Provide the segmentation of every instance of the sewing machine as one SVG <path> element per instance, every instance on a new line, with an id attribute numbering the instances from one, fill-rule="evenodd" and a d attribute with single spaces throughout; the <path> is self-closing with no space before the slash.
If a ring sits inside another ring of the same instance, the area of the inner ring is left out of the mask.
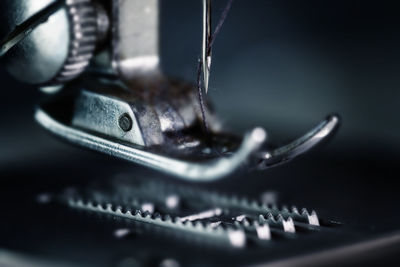
<path id="1" fill-rule="evenodd" d="M 9 58 L 8 68 L 11 74 L 23 81 L 44 86 L 43 91 L 56 90 L 59 96 L 38 107 L 35 114 L 36 121 L 52 133 L 72 143 L 163 171 L 186 180 L 201 181 L 215 180 L 232 173 L 242 165 L 246 164 L 255 169 L 265 169 L 289 160 L 310 149 L 331 134 L 339 123 L 337 115 L 330 116 L 307 134 L 286 146 L 272 149 L 266 141 L 267 135 L 263 128 L 255 128 L 242 138 L 224 131 L 217 117 L 206 104 L 203 112 L 206 118 L 202 118 L 195 87 L 188 83 L 165 76 L 160 68 L 159 59 L 159 29 L 158 25 L 159 7 L 158 1 L 153 0 L 148 2 L 138 1 L 69 1 L 41 2 L 42 6 L 25 1 L 13 3 L 11 8 L 23 11 L 11 14 L 15 23 L 25 20 L 6 37 L 2 44 L 4 56 Z M 207 119 L 208 128 L 206 134 L 202 129 L 201 119 Z"/>
<path id="2" fill-rule="evenodd" d="M 275 146 L 268 142 L 268 133 L 261 127 L 255 127 L 242 136 L 227 131 L 208 99 L 202 103 L 201 86 L 166 76 L 160 66 L 160 4 L 158 0 L 35 0 L 9 1 L 2 3 L 7 13 L 6 35 L 1 43 L 1 56 L 9 73 L 20 81 L 38 86 L 43 94 L 43 100 L 35 109 L 34 118 L 38 124 L 61 140 L 156 170 L 164 179 L 131 179 L 129 172 L 99 184 L 95 181 L 71 188 L 62 188 L 56 192 L 36 195 L 36 204 L 42 207 L 51 204 L 51 210 L 56 206 L 70 216 L 79 211 L 101 216 L 91 233 L 109 228 L 115 229 L 112 240 L 130 240 L 135 236 L 153 235 L 167 243 L 171 242 L 179 248 L 168 250 L 175 259 L 166 258 L 154 264 L 151 254 L 155 246 L 150 240 L 126 266 L 149 264 L 168 266 L 190 265 L 197 262 L 205 264 L 243 264 L 265 262 L 265 255 L 281 255 L 282 246 L 293 241 L 293 247 L 297 252 L 314 251 L 313 242 L 319 242 L 329 247 L 345 244 L 358 237 L 342 222 L 325 216 L 321 218 L 314 210 L 283 206 L 274 199 L 274 194 L 266 194 L 261 201 L 251 196 L 243 198 L 197 188 L 193 183 L 217 181 L 240 174 L 244 176 L 279 166 L 310 150 L 333 135 L 339 124 L 338 115 L 330 115 L 304 135 L 284 146 Z M 205 5 L 204 18 L 206 22 L 203 39 L 203 75 L 206 92 L 208 85 L 211 52 L 205 52 L 210 38 L 210 7 Z M 210 246 L 209 255 L 230 255 L 215 261 L 198 258 L 197 249 L 205 245 Z M 187 258 L 175 251 L 186 249 L 181 240 L 198 243 Z M 93 217 L 83 217 L 72 223 L 76 226 L 91 224 Z M 303 238 L 303 234 L 310 234 L 301 249 L 293 239 Z M 172 179 L 190 183 L 178 186 L 164 181 Z M 127 247 L 119 243 L 116 250 L 125 251 Z M 149 170 L 141 170 L 131 175 L 137 176 Z M 101 260 L 86 263 L 98 265 Z M 109 243 L 109 236 L 100 242 Z M 339 252 L 333 251 L 326 259 Z M 285 242 L 275 243 L 282 238 Z"/>

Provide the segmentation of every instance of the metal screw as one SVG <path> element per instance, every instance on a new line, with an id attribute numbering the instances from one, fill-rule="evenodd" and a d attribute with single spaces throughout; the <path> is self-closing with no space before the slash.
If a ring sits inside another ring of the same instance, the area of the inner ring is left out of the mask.
<path id="1" fill-rule="evenodd" d="M 133 123 L 131 118 L 128 113 L 124 113 L 124 114 L 120 116 L 118 123 L 119 123 L 119 127 L 124 131 L 127 132 L 131 130 L 132 129 L 132 125 Z"/>

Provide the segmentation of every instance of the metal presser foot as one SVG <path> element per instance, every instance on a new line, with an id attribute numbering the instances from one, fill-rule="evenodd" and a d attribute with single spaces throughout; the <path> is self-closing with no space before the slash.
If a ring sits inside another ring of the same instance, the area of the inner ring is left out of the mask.
<path id="1" fill-rule="evenodd" d="M 211 181 L 227 176 L 241 167 L 260 170 L 272 167 L 287 161 L 309 150 L 332 134 L 338 125 L 339 119 L 334 115 L 329 116 L 305 135 L 283 147 L 273 148 L 267 143 L 267 132 L 262 128 L 252 129 L 242 138 L 225 132 L 207 104 L 203 109 L 209 125 L 208 133 L 202 129 L 202 114 L 199 104 L 196 88 L 182 82 L 166 78 L 159 67 L 158 37 L 159 29 L 158 17 L 159 9 L 158 0 L 141 1 L 93 0 L 53 0 L 29 6 L 30 1 L 3 1 L 7 8 L 16 8 L 26 10 L 15 15 L 16 25 L 8 27 L 13 30 L 2 40 L 1 54 L 7 61 L 9 71 L 22 80 L 41 85 L 45 91 L 56 88 L 59 92 L 37 108 L 35 115 L 37 122 L 52 133 L 72 143 L 146 166 L 191 181 Z M 23 19 L 17 16 L 24 13 Z M 210 60 L 210 55 L 204 55 Z"/>
<path id="2" fill-rule="evenodd" d="M 334 115 L 329 116 L 306 134 L 285 146 L 273 149 L 267 143 L 267 133 L 262 127 L 254 128 L 242 137 L 223 133 L 219 128 L 219 123 L 208 108 L 207 113 L 211 123 L 210 132 L 206 134 L 202 131 L 201 116 L 196 99 L 195 88 L 181 83 L 164 80 L 156 86 L 165 87 L 150 99 L 125 89 L 118 81 L 104 80 L 100 79 L 86 85 L 74 95 L 56 97 L 38 108 L 35 115 L 36 120 L 45 128 L 54 134 L 73 143 L 158 170 L 191 181 L 212 181 L 232 173 L 240 167 L 262 170 L 285 162 L 309 150 L 329 136 L 338 125 L 338 117 Z"/>

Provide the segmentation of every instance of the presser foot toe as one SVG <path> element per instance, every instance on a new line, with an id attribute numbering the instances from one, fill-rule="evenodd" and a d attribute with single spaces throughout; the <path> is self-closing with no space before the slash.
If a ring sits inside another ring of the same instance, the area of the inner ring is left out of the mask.
<path id="1" fill-rule="evenodd" d="M 273 149 L 266 149 L 265 151 L 259 152 L 258 157 L 258 163 L 255 169 L 261 170 L 273 167 L 279 165 L 283 164 L 293 159 L 298 156 L 303 154 L 310 150 L 322 142 L 325 141 L 336 132 L 340 122 L 339 115 L 333 114 L 328 116 L 316 126 L 308 132 L 299 138 L 293 141 L 286 145 Z"/>

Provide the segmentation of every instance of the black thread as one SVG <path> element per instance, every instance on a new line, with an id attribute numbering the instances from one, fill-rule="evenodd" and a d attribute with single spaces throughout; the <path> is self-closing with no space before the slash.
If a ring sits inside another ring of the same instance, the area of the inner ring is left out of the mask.
<path id="1" fill-rule="evenodd" d="M 233 0 L 228 0 L 228 2 L 223 11 L 221 15 L 220 19 L 216 28 L 210 39 L 211 39 L 209 43 L 209 47 L 211 48 L 215 40 L 215 39 L 219 33 L 225 21 L 233 3 Z"/>

